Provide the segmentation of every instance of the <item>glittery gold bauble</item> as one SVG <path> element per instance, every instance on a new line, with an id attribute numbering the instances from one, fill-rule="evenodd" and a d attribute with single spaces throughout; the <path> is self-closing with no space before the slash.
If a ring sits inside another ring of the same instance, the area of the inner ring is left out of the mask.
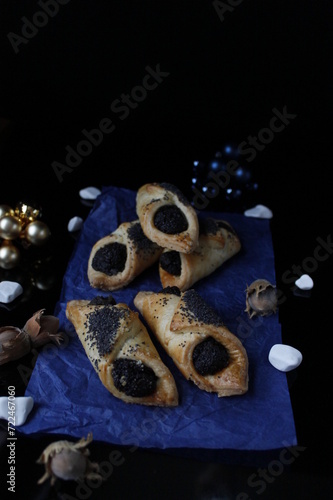
<path id="1" fill-rule="evenodd" d="M 20 201 L 15 208 L 15 215 L 19 218 L 25 223 L 31 222 L 35 220 L 39 217 L 41 212 L 39 208 L 32 206 Z"/>
<path id="2" fill-rule="evenodd" d="M 14 211 L 10 206 L 3 204 L 1 205 L 0 206 L 0 218 L 6 215 L 14 215 Z"/>
<path id="3" fill-rule="evenodd" d="M 18 248 L 10 242 L 8 241 L 4 241 L 1 246 L 0 249 L 0 266 L 4 269 L 11 269 L 13 268 L 19 263 L 20 259 L 20 253 Z"/>
<path id="4" fill-rule="evenodd" d="M 12 240 L 18 238 L 20 234 L 22 227 L 21 221 L 15 217 L 11 215 L 6 215 L 0 218 L 0 237 L 6 240 Z"/>
<path id="5" fill-rule="evenodd" d="M 44 222 L 40 221 L 34 221 L 26 226 L 24 235 L 28 242 L 34 245 L 38 246 L 44 244 L 51 234 L 49 228 Z"/>

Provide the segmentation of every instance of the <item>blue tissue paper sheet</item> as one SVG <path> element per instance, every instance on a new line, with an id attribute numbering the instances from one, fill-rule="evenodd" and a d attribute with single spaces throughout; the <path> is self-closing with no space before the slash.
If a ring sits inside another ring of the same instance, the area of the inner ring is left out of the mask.
<path id="1" fill-rule="evenodd" d="M 264 278 L 275 284 L 275 272 L 273 246 L 268 220 L 251 218 L 240 214 L 198 211 L 198 217 L 211 216 L 230 222 L 242 242 L 242 250 L 212 274 L 193 285 L 202 298 L 219 313 L 225 324 L 243 343 L 249 357 L 249 391 L 244 395 L 218 398 L 216 394 L 204 392 L 183 377 L 148 329 L 162 359 L 174 376 L 179 392 L 179 406 L 171 408 L 160 408 L 126 403 L 114 397 L 102 384 L 88 359 L 71 323 L 67 319 L 65 313 L 67 301 L 74 299 L 91 299 L 97 295 L 112 295 L 116 301 L 126 303 L 136 311 L 133 300 L 139 290 L 159 291 L 162 287 L 160 282 L 157 263 L 145 271 L 124 289 L 108 293 L 91 288 L 87 276 L 87 263 L 93 245 L 101 238 L 115 230 L 121 222 L 137 220 L 135 205 L 136 192 L 111 186 L 103 188 L 83 226 L 64 276 L 61 294 L 54 313 L 60 320 L 59 330 L 66 333 L 65 342 L 59 347 L 48 345 L 40 352 L 26 391 L 26 396 L 32 396 L 35 403 L 33 411 L 19 431 L 25 434 L 46 433 L 67 435 L 74 438 L 80 438 L 92 432 L 95 440 L 121 445 L 133 445 L 148 449 L 271 450 L 297 444 L 294 421 L 286 375 L 273 367 L 268 360 L 269 349 L 276 343 L 282 343 L 278 314 L 250 319 L 245 311 L 245 288 L 256 279 Z"/>

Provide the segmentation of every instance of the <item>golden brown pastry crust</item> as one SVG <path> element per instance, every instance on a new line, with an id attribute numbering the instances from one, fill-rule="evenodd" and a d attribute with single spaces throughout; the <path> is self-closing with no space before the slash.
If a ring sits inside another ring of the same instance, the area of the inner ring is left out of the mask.
<path id="1" fill-rule="evenodd" d="M 72 300 L 67 303 L 66 316 L 73 325 L 89 359 L 103 384 L 113 395 L 127 403 L 134 403 L 146 405 L 165 406 L 176 406 L 178 402 L 178 392 L 172 374 L 162 361 L 145 327 L 140 320 L 137 312 L 132 311 L 126 304 L 121 303 L 114 305 L 91 305 L 89 300 Z M 115 360 L 122 358 L 137 361 L 152 369 L 157 377 L 156 390 L 150 395 L 139 397 L 128 395 L 116 388 L 112 373 Z M 106 332 L 101 329 L 97 332 L 90 327 L 93 318 L 95 322 L 98 314 L 98 324 L 102 325 L 104 315 L 114 318 L 114 328 L 109 328 Z M 107 307 L 111 312 L 102 311 Z"/>
<path id="2" fill-rule="evenodd" d="M 183 252 L 188 253 L 192 252 L 198 244 L 199 228 L 197 213 L 177 187 L 167 183 L 151 183 L 144 185 L 138 190 L 136 200 L 136 209 L 143 231 L 150 240 L 155 242 L 161 247 Z M 154 217 L 158 209 L 166 205 L 174 205 L 179 208 L 186 218 L 188 225 L 187 230 L 177 234 L 167 234 L 157 229 L 154 223 Z"/>
<path id="3" fill-rule="evenodd" d="M 186 379 L 193 381 L 199 388 L 208 392 L 218 393 L 218 397 L 244 394 L 248 389 L 248 361 L 247 354 L 240 340 L 223 325 L 221 320 L 193 289 L 184 292 L 179 296 L 174 293 L 167 293 L 168 289 L 157 293 L 146 291 L 142 291 L 137 294 L 134 300 L 135 305 L 159 341 Z M 196 371 L 192 358 L 194 348 L 208 337 L 212 337 L 226 348 L 229 354 L 229 362 L 228 366 L 215 374 L 202 376 Z"/>
<path id="4" fill-rule="evenodd" d="M 91 286 L 102 290 L 113 291 L 125 287 L 147 268 L 154 264 L 162 253 L 163 249 L 153 242 L 149 241 L 144 234 L 138 220 L 130 222 L 124 222 L 111 234 L 102 238 L 96 242 L 91 251 L 88 263 L 88 278 Z M 93 260 L 97 252 L 102 248 L 113 243 L 125 244 L 127 251 L 127 257 L 124 270 L 113 275 L 109 275 L 93 268 Z M 138 240 L 130 237 L 134 229 L 140 230 L 142 238 Z"/>
<path id="5" fill-rule="evenodd" d="M 194 251 L 190 254 L 179 253 L 181 265 L 181 274 L 177 275 L 171 274 L 161 266 L 161 259 L 160 257 L 159 270 L 160 278 L 163 288 L 170 286 L 177 286 L 182 292 L 188 289 L 196 282 L 212 273 L 226 261 L 240 251 L 241 247 L 241 242 L 231 226 L 227 222 L 209 218 L 204 222 L 208 222 L 207 226 L 208 230 L 200 232 L 198 245 Z M 162 255 L 170 251 L 165 249 Z"/>

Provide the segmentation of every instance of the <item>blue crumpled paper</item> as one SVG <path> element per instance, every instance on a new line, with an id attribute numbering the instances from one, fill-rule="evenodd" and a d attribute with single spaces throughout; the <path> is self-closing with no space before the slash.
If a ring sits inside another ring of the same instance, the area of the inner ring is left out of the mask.
<path id="1" fill-rule="evenodd" d="M 88 359 L 71 323 L 65 318 L 66 301 L 73 299 L 90 299 L 97 295 L 109 295 L 90 287 L 87 276 L 87 263 L 92 246 L 99 239 L 115 230 L 120 223 L 137 219 L 135 208 L 135 192 L 130 190 L 106 186 L 98 198 L 84 224 L 64 276 L 61 295 L 54 312 L 60 319 L 60 331 L 66 332 L 66 342 L 59 348 L 49 346 L 40 352 L 25 394 L 34 398 L 35 405 L 30 417 L 19 431 L 25 434 L 45 433 L 66 435 L 79 438 L 92 432 L 95 440 L 121 445 L 134 445 L 145 448 L 165 450 L 170 449 L 247 450 L 270 450 L 297 444 L 294 421 L 286 374 L 275 369 L 268 361 L 269 350 L 275 343 L 281 343 L 281 328 L 277 314 L 268 317 L 250 319 L 245 311 L 245 287 L 257 278 L 264 278 L 275 284 L 274 256 L 269 221 L 260 219 L 248 218 L 240 214 L 199 212 L 199 217 L 209 215 L 226 220 L 234 227 L 242 243 L 242 250 L 212 274 L 193 285 L 198 292 L 220 315 L 229 329 L 241 339 L 249 357 L 249 391 L 244 395 L 219 398 L 214 394 L 203 392 L 184 378 L 151 334 L 153 340 L 162 358 L 173 374 L 178 388 L 180 401 L 179 406 L 174 408 L 159 408 L 127 404 L 111 395 L 102 384 Z M 139 290 L 161 290 L 157 262 L 125 288 L 111 293 L 117 302 L 125 302 L 135 310 L 133 299 Z"/>

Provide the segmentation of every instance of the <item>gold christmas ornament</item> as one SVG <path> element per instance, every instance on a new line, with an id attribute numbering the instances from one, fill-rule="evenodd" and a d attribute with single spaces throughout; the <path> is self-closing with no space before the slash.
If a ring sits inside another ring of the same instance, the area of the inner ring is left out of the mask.
<path id="1" fill-rule="evenodd" d="M 9 241 L 4 241 L 0 247 L 0 267 L 4 269 L 11 269 L 17 266 L 20 260 L 20 252 L 18 248 Z"/>
<path id="2" fill-rule="evenodd" d="M 22 224 L 20 220 L 16 217 L 12 215 L 4 215 L 0 220 L 0 237 L 6 240 L 13 240 L 19 237 L 20 234 L 22 229 Z"/>
<path id="3" fill-rule="evenodd" d="M 34 245 L 38 246 L 44 244 L 46 240 L 50 237 L 51 233 L 48 227 L 44 222 L 40 221 L 35 221 L 28 224 L 25 229 L 24 235 L 28 242 Z"/>
<path id="4" fill-rule="evenodd" d="M 41 211 L 39 208 L 31 206 L 25 203 L 20 201 L 17 205 L 14 212 L 17 217 L 25 223 L 28 223 L 33 221 L 37 219 L 41 215 Z"/>
<path id="5" fill-rule="evenodd" d="M 9 206 L 5 204 L 1 204 L 3 205 L 0 205 L 0 218 L 6 215 L 14 215 L 14 210 Z"/>
<path id="6" fill-rule="evenodd" d="M 0 248 L 0 267 L 4 269 L 10 269 L 16 266 L 20 260 L 20 251 L 15 245 L 9 242 L 16 240 L 21 240 L 23 248 L 29 247 L 30 245 L 39 246 L 43 245 L 49 238 L 51 234 L 49 227 L 44 222 L 40 220 L 41 214 L 41 208 L 31 205 L 21 201 L 16 204 L 15 210 L 6 204 L 0 205 L 0 239 L 4 240 Z"/>

